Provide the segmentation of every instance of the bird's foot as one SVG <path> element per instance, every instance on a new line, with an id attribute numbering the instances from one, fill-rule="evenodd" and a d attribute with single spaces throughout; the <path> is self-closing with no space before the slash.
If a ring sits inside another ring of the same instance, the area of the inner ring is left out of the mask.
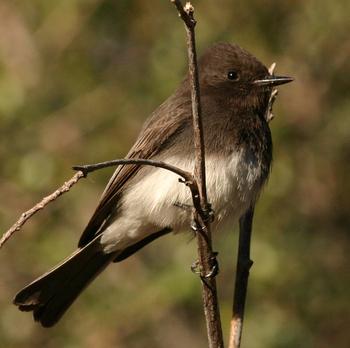
<path id="1" fill-rule="evenodd" d="M 201 269 L 199 260 L 194 261 L 191 266 L 191 271 L 196 274 L 199 274 L 201 278 L 206 279 L 213 278 L 217 276 L 219 272 L 219 265 L 216 257 L 218 254 L 217 252 L 213 252 L 212 256 L 210 258 L 210 263 L 211 267 L 210 271 L 206 274 L 203 275 L 203 273 Z"/>
<path id="2" fill-rule="evenodd" d="M 212 210 L 212 205 L 209 203 L 207 203 L 206 207 L 203 209 L 202 210 L 203 218 L 205 222 L 208 222 L 213 223 L 213 222 L 215 219 L 215 214 L 213 208 Z"/>
<path id="3" fill-rule="evenodd" d="M 195 234 L 199 232 L 203 232 L 206 228 L 206 226 L 205 225 L 201 225 L 194 220 L 192 220 L 190 226 L 192 230 Z"/>

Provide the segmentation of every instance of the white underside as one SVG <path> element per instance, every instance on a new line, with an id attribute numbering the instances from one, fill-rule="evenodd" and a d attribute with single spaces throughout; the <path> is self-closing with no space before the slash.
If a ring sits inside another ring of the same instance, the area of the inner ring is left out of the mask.
<path id="1" fill-rule="evenodd" d="M 189 228 L 191 216 L 191 210 L 177 205 L 191 205 L 192 201 L 189 188 L 179 182 L 179 178 L 176 174 L 160 168 L 153 168 L 151 172 L 141 180 L 123 193 L 119 216 L 103 233 L 101 239 L 105 252 L 120 250 L 165 227 L 171 227 L 175 233 Z M 254 157 L 246 151 L 240 151 L 227 158 L 215 156 L 206 157 L 206 175 L 208 199 L 215 213 L 216 222 L 221 221 L 228 217 L 238 218 L 255 198 L 260 188 L 258 183 L 261 173 L 261 164 L 256 161 Z M 176 166 L 192 172 L 194 163 L 192 158 L 182 159 L 174 157 L 161 159 Z"/>

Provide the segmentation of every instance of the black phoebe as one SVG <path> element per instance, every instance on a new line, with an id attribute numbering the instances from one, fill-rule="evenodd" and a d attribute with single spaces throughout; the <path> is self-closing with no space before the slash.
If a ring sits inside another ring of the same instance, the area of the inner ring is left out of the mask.
<path id="1" fill-rule="evenodd" d="M 109 182 L 94 213 L 82 235 L 75 253 L 53 269 L 27 286 L 16 295 L 14 302 L 22 311 L 33 311 L 34 319 L 46 327 L 54 325 L 87 285 L 110 263 L 122 261 L 155 239 L 171 231 L 176 233 L 189 227 L 192 210 L 184 208 L 192 203 L 189 189 L 179 182 L 177 175 L 159 168 L 129 165 L 118 167 Z M 272 157 L 272 144 L 270 130 L 265 117 L 271 91 L 274 86 L 290 82 L 291 78 L 270 75 L 267 68 L 251 54 L 236 45 L 220 43 L 208 49 L 199 61 L 200 84 L 205 144 L 208 198 L 216 214 L 218 222 L 230 216 L 238 218 L 258 196 L 261 189 L 269 174 Z M 193 171 L 194 159 L 191 101 L 188 77 L 186 77 L 175 92 L 162 104 L 155 111 L 145 123 L 136 142 L 128 154 L 127 158 L 142 158 L 160 160 L 189 171 Z"/>

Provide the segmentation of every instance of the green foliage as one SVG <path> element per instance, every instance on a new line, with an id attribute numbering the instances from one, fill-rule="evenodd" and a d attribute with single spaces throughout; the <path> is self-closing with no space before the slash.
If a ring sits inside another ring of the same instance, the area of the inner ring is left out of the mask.
<path id="1" fill-rule="evenodd" d="M 199 51 L 216 41 L 237 42 L 269 65 L 276 60 L 278 73 L 295 76 L 295 83 L 281 88 L 275 108 L 276 119 L 271 124 L 274 140 L 274 166 L 270 180 L 259 202 L 255 219 L 252 252 L 255 263 L 251 273 L 243 341 L 248 348 L 277 347 L 349 347 L 350 285 L 348 261 L 349 249 L 349 220 L 350 92 L 349 1 L 234 1 L 217 1 L 194 1 L 198 20 L 197 35 Z M 72 175 L 70 168 L 73 164 L 92 163 L 124 156 L 149 113 L 174 90 L 186 70 L 185 32 L 170 1 L 44 0 L 3 0 L 0 5 L 0 193 L 0 227 L 4 232 L 21 213 Z M 57 327 L 46 331 L 33 323 L 29 315 L 21 313 L 11 304 L 11 298 L 21 287 L 70 253 L 95 206 L 111 171 L 106 170 L 91 176 L 37 216 L 1 250 L 0 289 L 0 347 L 205 347 L 206 337 L 202 314 L 199 280 L 189 272 L 189 266 L 196 257 L 196 245 L 187 235 L 165 237 L 122 264 L 113 265 L 84 293 Z M 224 328 L 226 337 L 230 317 L 237 234 L 237 227 L 215 235 L 215 249 L 220 251 L 221 274 L 218 278 Z"/>

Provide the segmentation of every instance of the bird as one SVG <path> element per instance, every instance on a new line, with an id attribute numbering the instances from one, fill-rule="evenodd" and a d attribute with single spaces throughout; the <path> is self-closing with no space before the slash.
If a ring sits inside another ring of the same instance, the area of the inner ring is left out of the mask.
<path id="1" fill-rule="evenodd" d="M 191 195 L 189 189 L 178 181 L 178 176 L 161 168 L 133 165 L 120 165 L 116 169 L 105 189 L 95 210 L 80 238 L 77 250 L 61 263 L 19 291 L 12 302 L 22 311 L 31 311 L 35 320 L 45 327 L 50 327 L 57 323 L 83 290 L 111 263 L 123 261 L 154 240 L 171 232 L 176 233 L 187 229 L 191 222 Z M 207 194 L 216 216 L 213 227 L 217 230 L 217 225 L 230 219 L 238 219 L 257 199 L 269 176 L 272 160 L 272 145 L 271 132 L 266 117 L 270 97 L 273 87 L 293 81 L 290 77 L 272 75 L 256 57 L 236 44 L 226 43 L 216 43 L 207 49 L 198 60 L 199 84 L 200 88 L 206 168 Z M 168 163 L 190 172 L 194 170 L 194 142 L 193 138 L 190 78 L 188 73 L 173 94 L 156 109 L 145 122 L 136 141 L 125 158 L 132 159 L 151 159 Z"/>

